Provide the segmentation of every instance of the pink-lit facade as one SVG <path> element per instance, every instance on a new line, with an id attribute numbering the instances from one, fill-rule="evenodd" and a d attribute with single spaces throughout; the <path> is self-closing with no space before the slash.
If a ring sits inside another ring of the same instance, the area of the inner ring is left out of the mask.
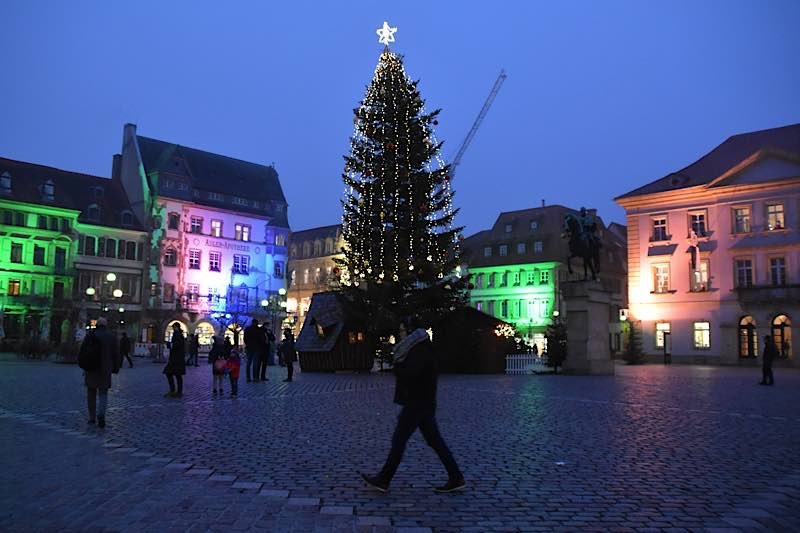
<path id="1" fill-rule="evenodd" d="M 800 319 L 800 135 L 800 124 L 734 136 L 688 167 L 615 199 L 626 210 L 628 234 L 629 293 L 629 318 L 641 327 L 644 351 L 653 358 L 660 358 L 666 349 L 676 361 L 716 364 L 745 364 L 759 361 L 765 335 L 773 335 L 785 364 L 797 365 L 797 349 L 792 334 Z"/>
<path id="2" fill-rule="evenodd" d="M 169 336 L 172 324 L 177 321 L 186 332 L 199 334 L 201 344 L 209 344 L 211 335 L 223 333 L 231 338 L 254 318 L 272 321 L 275 330 L 283 316 L 274 305 L 279 291 L 286 288 L 287 241 L 289 232 L 285 202 L 275 169 L 136 135 L 135 126 L 126 124 L 123 142 L 123 152 L 117 166 L 133 206 L 140 205 L 142 214 L 150 228 L 148 270 L 145 290 L 148 295 L 148 315 L 144 321 L 143 340 L 152 341 Z"/>

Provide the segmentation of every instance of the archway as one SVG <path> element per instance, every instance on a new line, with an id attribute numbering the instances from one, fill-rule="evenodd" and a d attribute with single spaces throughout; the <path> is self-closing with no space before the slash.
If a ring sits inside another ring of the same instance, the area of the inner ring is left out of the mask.
<path id="1" fill-rule="evenodd" d="M 212 324 L 207 321 L 200 321 L 195 328 L 195 332 L 198 336 L 198 341 L 201 352 L 208 349 L 212 343 L 212 338 L 215 334 L 215 330 Z"/>
<path id="2" fill-rule="evenodd" d="M 183 333 L 185 337 L 188 336 L 188 329 L 185 324 L 178 320 L 171 320 L 167 325 L 164 338 L 165 342 L 171 342 L 173 331 L 173 324 L 179 324 L 180 328 Z"/>
<path id="3" fill-rule="evenodd" d="M 757 357 L 758 353 L 758 342 L 756 328 L 756 323 L 752 316 L 749 315 L 742 318 L 739 322 L 738 333 L 739 331 L 739 356 L 742 358 L 750 358 Z"/>
<path id="4" fill-rule="evenodd" d="M 779 357 L 783 358 L 787 358 L 791 352 L 791 343 L 792 339 L 791 330 L 791 320 L 786 314 L 780 314 L 775 317 L 772 322 L 772 333 L 773 339 L 778 349 Z"/>

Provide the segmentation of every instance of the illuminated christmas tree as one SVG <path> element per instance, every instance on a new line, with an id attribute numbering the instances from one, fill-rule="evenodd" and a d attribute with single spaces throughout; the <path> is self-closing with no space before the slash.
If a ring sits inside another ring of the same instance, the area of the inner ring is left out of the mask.
<path id="1" fill-rule="evenodd" d="M 385 23 L 381 42 L 386 44 L 364 98 L 354 112 L 354 134 L 351 138 L 351 152 L 345 159 L 343 178 L 346 188 L 343 203 L 343 234 L 346 245 L 342 267 L 342 289 L 367 317 L 379 335 L 395 327 L 398 316 L 413 315 L 432 321 L 466 302 L 466 279 L 460 275 L 458 241 L 462 228 L 452 226 L 457 210 L 453 208 L 449 169 L 439 156 L 441 144 L 435 140 L 433 129 L 440 111 L 426 112 L 416 81 L 412 81 L 405 72 L 402 58 L 387 48 L 394 32 Z"/>

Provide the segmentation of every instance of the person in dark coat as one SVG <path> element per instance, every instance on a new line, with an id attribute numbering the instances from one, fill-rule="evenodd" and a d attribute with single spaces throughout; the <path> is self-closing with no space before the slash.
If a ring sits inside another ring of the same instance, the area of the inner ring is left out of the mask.
<path id="1" fill-rule="evenodd" d="M 260 361 L 259 352 L 262 341 L 263 332 L 259 326 L 259 321 L 254 318 L 248 327 L 244 329 L 244 340 L 246 351 L 246 381 L 250 382 L 252 377 L 252 381 L 259 381 L 259 371 Z"/>
<path id="2" fill-rule="evenodd" d="M 295 341 L 294 336 L 290 328 L 285 328 L 283 331 L 284 338 L 280 347 L 280 353 L 282 360 L 286 366 L 287 370 L 287 377 L 283 382 L 293 382 L 293 376 L 294 362 L 297 361 L 297 353 L 295 347 Z"/>
<path id="3" fill-rule="evenodd" d="M 774 385 L 774 379 L 772 369 L 772 365 L 775 358 L 778 357 L 778 349 L 771 335 L 764 335 L 764 347 L 762 367 L 762 380 L 758 384 L 765 385 Z"/>
<path id="4" fill-rule="evenodd" d="M 183 388 L 183 375 L 185 375 L 186 340 L 179 324 L 177 322 L 173 324 L 173 332 L 170 344 L 170 351 L 168 361 L 162 372 L 167 376 L 170 391 L 164 395 L 168 397 L 178 398 L 182 396 Z"/>
<path id="5" fill-rule="evenodd" d="M 416 429 L 419 428 L 427 444 L 434 450 L 445 467 L 448 475 L 448 482 L 433 489 L 438 492 L 451 492 L 463 489 L 466 485 L 463 475 L 449 449 L 440 434 L 436 420 L 437 365 L 436 358 L 428 333 L 411 319 L 407 319 L 397 327 L 399 340 L 393 351 L 394 368 L 396 376 L 394 402 L 402 406 L 392 438 L 391 450 L 381 471 L 375 476 L 360 474 L 366 483 L 382 492 L 386 492 L 402 458 L 407 442 Z"/>
<path id="6" fill-rule="evenodd" d="M 119 350 L 121 358 L 127 359 L 129 366 L 129 368 L 133 368 L 133 362 L 130 355 L 131 347 L 131 341 L 126 332 L 123 331 L 119 343 Z"/>
<path id="7" fill-rule="evenodd" d="M 274 342 L 275 337 L 269 329 L 270 323 L 266 322 L 260 326 L 261 333 L 259 339 L 259 357 L 260 379 L 262 382 L 268 380 L 266 373 L 269 359 L 270 344 Z"/>
<path id="8" fill-rule="evenodd" d="M 105 417 L 107 405 L 108 393 L 112 383 L 112 374 L 118 373 L 122 362 L 119 352 L 118 345 L 115 335 L 108 330 L 106 318 L 101 317 L 97 320 L 95 330 L 89 333 L 83 340 L 84 344 L 91 335 L 100 341 L 101 349 L 101 366 L 97 371 L 86 371 L 84 379 L 87 390 L 87 403 L 89 416 L 88 423 L 93 424 L 97 423 L 98 427 L 104 428 L 106 424 Z M 96 400 L 99 395 L 99 402 Z"/>

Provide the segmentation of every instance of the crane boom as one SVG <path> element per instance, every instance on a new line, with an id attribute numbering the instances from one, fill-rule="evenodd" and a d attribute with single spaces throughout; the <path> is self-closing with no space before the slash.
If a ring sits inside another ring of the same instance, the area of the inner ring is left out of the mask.
<path id="1" fill-rule="evenodd" d="M 450 172 L 451 178 L 455 173 L 455 171 L 461 160 L 468 146 L 474 137 L 482 121 L 486 115 L 507 75 L 502 68 L 485 102 L 466 137 L 462 143 L 451 164 Z"/>

